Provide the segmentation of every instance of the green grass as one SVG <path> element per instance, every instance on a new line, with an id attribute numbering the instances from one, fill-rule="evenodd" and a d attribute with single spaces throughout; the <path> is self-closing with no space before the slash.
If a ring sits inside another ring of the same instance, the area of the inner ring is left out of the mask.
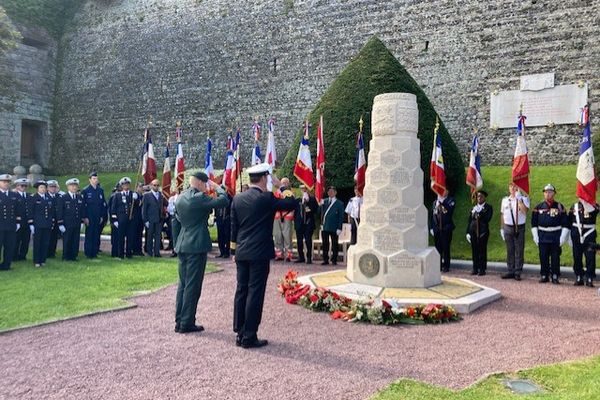
<path id="1" fill-rule="evenodd" d="M 137 171 L 115 172 L 106 172 L 98 171 L 99 181 L 104 190 L 107 197 L 109 197 L 113 188 L 120 179 L 126 176 L 132 180 L 132 187 L 134 187 L 136 176 L 139 181 L 143 182 L 143 177 L 137 177 Z M 78 178 L 80 182 L 80 188 L 83 189 L 89 184 L 88 173 L 78 173 L 80 174 L 56 176 L 46 176 L 45 179 L 53 179 L 57 180 L 62 191 L 66 191 L 66 181 L 71 178 Z M 160 180 L 162 175 L 162 171 L 158 171 L 159 173 L 158 179 Z"/>
<path id="2" fill-rule="evenodd" d="M 126 298 L 139 292 L 150 291 L 175 283 L 178 277 L 176 258 L 143 258 L 137 257 L 125 261 L 113 259 L 106 255 L 102 255 L 97 259 L 91 261 L 80 255 L 78 262 L 64 263 L 58 255 L 58 259 L 48 261 L 45 267 L 38 269 L 34 268 L 30 260 L 12 263 L 13 271 L 3 272 L 0 276 L 0 303 L 2 307 L 0 314 L 0 330 L 60 319 L 96 311 L 122 307 L 130 303 Z M 207 273 L 217 270 L 214 265 L 208 264 Z"/>
<path id="3" fill-rule="evenodd" d="M 490 400 L 532 399 L 547 400 L 595 400 L 599 398 L 600 388 L 600 356 L 579 361 L 543 366 L 518 372 L 513 374 L 497 374 L 489 377 L 464 390 L 457 391 L 435 386 L 412 380 L 403 379 L 391 385 L 372 397 L 373 400 Z M 503 380 L 516 378 L 531 380 L 543 389 L 543 393 L 524 395 L 514 394 L 503 385 Z"/>

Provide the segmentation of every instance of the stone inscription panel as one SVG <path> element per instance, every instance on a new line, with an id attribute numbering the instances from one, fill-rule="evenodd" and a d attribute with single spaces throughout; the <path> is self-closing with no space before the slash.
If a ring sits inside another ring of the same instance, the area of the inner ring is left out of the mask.
<path id="1" fill-rule="evenodd" d="M 403 225 L 406 224 L 411 225 L 415 224 L 416 218 L 416 212 L 414 209 L 406 207 L 397 207 L 390 210 L 389 215 L 389 222 L 393 224 Z"/>
<path id="2" fill-rule="evenodd" d="M 401 232 L 388 228 L 384 228 L 373 232 L 373 242 L 374 248 L 384 252 L 391 252 L 399 250 L 402 248 L 402 239 Z"/>
<path id="3" fill-rule="evenodd" d="M 388 265 L 390 269 L 407 269 L 420 268 L 421 264 L 421 260 L 417 258 L 406 255 L 397 255 L 399 256 L 391 257 L 388 261 Z"/>

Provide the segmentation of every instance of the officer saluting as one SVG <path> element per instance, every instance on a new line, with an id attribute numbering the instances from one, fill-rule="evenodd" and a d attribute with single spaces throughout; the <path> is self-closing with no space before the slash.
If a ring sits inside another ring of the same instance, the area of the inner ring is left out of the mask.
<path id="1" fill-rule="evenodd" d="M 48 253 L 48 248 L 50 241 L 50 236 L 55 220 L 55 208 L 53 200 L 47 195 L 47 181 L 39 180 L 34 185 L 38 192 L 31 197 L 32 223 L 31 225 L 33 237 L 33 261 L 36 268 L 44 266 Z"/>
<path id="2" fill-rule="evenodd" d="M 583 203 L 580 201 L 571 206 L 569 213 L 569 223 L 571 227 L 571 236 L 573 248 L 573 254 L 574 262 L 573 266 L 576 277 L 575 286 L 580 286 L 584 285 L 583 257 L 585 253 L 586 260 L 585 285 L 589 287 L 593 287 L 593 280 L 595 276 L 595 251 L 590 245 L 596 243 L 596 221 L 599 211 L 599 206 L 597 203 L 593 205 Z"/>
<path id="3" fill-rule="evenodd" d="M 107 214 L 108 210 L 104 192 L 102 188 L 99 184 L 98 176 L 96 172 L 89 173 L 89 185 L 81 191 L 84 202 L 85 212 L 87 219 L 84 244 L 84 253 L 87 258 L 96 258 L 100 248 L 100 238 L 102 230 L 107 221 Z"/>
<path id="4" fill-rule="evenodd" d="M 569 235 L 568 220 L 567 212 L 562 204 L 554 200 L 554 196 L 556 192 L 555 187 L 548 183 L 543 190 L 545 200 L 534 208 L 531 221 L 533 240 L 539 248 L 539 252 L 541 267 L 541 274 L 540 283 L 548 282 L 550 273 L 553 284 L 559 284 L 560 268 L 560 260 L 561 246 L 565 243 Z"/>
<path id="5" fill-rule="evenodd" d="M 83 203 L 83 198 L 77 193 L 79 186 L 79 180 L 76 178 L 72 178 L 66 181 L 68 192 L 61 196 L 58 201 L 57 213 L 57 222 L 60 230 L 63 235 L 63 254 L 62 259 L 68 261 L 77 261 L 77 257 L 79 250 L 80 234 L 81 224 L 85 218 L 85 209 Z"/>
<path id="6" fill-rule="evenodd" d="M 471 244 L 472 252 L 473 267 L 471 275 L 479 275 L 481 276 L 486 274 L 487 260 L 487 247 L 489 236 L 489 225 L 493 212 L 492 206 L 486 203 L 487 192 L 481 190 L 476 193 L 477 204 L 473 207 L 469 216 L 466 235 L 467 241 Z"/>
<path id="7" fill-rule="evenodd" d="M 261 321 L 265 290 L 270 266 L 270 260 L 275 257 L 273 234 L 273 222 L 276 211 L 290 211 L 296 209 L 297 203 L 293 196 L 282 199 L 277 199 L 272 192 L 267 191 L 267 181 L 270 169 L 269 164 L 263 163 L 248 168 L 250 183 L 249 189 L 236 195 L 233 199 L 231 210 L 231 250 L 234 254 L 237 268 L 237 285 L 234 302 L 234 313 L 233 330 L 237 333 L 236 344 L 244 348 L 261 347 L 269 343 L 265 340 L 258 340 L 257 335 L 258 328 Z"/>
<path id="8" fill-rule="evenodd" d="M 19 207 L 20 202 L 17 194 L 9 190 L 11 182 L 11 176 L 3 173 L 0 177 L 0 252 L 2 255 L 2 263 L 0 263 L 0 270 L 10 270 L 11 264 L 14 254 L 17 232 L 23 222 L 22 217 L 24 209 Z"/>

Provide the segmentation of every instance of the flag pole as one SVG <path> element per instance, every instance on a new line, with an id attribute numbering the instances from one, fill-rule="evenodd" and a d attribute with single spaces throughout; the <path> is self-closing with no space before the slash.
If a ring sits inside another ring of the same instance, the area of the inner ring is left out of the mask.
<path id="1" fill-rule="evenodd" d="M 153 116 L 149 115 L 147 121 L 147 126 L 144 132 L 144 142 L 142 154 L 135 182 L 134 181 L 135 189 L 133 190 L 137 189 L 137 184 L 140 178 L 143 165 L 143 159 L 145 144 L 147 141 L 148 136 L 148 132 L 152 125 L 152 117 Z M 129 220 L 131 220 L 133 211 L 134 203 L 132 203 L 129 214 Z"/>

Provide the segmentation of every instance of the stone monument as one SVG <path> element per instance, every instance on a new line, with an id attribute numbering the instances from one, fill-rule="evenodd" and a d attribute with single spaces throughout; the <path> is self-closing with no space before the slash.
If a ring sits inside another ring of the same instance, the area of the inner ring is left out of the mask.
<path id="1" fill-rule="evenodd" d="M 440 257 L 436 249 L 428 246 L 428 212 L 424 205 L 423 172 L 420 167 L 420 142 L 417 137 L 418 125 L 418 110 L 415 95 L 404 93 L 388 93 L 375 96 L 372 113 L 372 134 L 361 215 L 361 223 L 358 228 L 357 244 L 349 248 L 348 255 L 347 276 L 350 281 L 357 283 L 390 288 L 425 288 L 441 284 Z"/>
<path id="2" fill-rule="evenodd" d="M 27 176 L 28 180 L 30 181 L 31 185 L 35 184 L 37 181 L 42 180 L 44 179 L 44 175 L 42 173 L 42 168 L 41 166 L 37 164 L 33 164 L 29 169 L 29 173 Z"/>

